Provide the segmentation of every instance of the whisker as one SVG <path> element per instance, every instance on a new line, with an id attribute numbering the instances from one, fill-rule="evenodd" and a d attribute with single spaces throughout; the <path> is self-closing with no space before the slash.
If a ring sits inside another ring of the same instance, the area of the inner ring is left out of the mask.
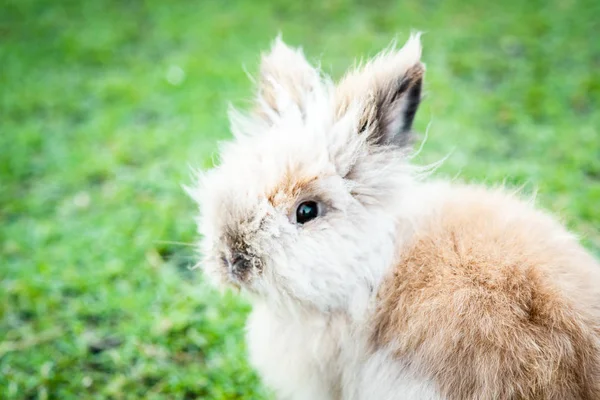
<path id="1" fill-rule="evenodd" d="M 163 244 L 168 244 L 179 245 L 184 246 L 193 247 L 197 246 L 193 243 L 190 243 L 173 241 L 159 240 L 155 240 L 154 243 Z"/>
<path id="2" fill-rule="evenodd" d="M 187 270 L 192 270 L 201 269 L 201 261 L 199 261 L 197 262 L 192 265 L 187 267 L 189 269 Z"/>
<path id="3" fill-rule="evenodd" d="M 416 158 L 422 151 L 428 139 L 429 135 L 429 131 L 432 125 L 433 121 L 433 117 L 431 117 L 429 123 L 428 123 L 426 128 L 424 137 L 421 142 L 419 148 L 414 153 L 409 156 L 410 159 Z"/>

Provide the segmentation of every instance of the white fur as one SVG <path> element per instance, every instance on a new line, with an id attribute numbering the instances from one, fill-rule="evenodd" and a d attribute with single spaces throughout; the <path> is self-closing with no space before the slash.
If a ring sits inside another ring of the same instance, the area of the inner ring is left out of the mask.
<path id="1" fill-rule="evenodd" d="M 416 376 L 407 368 L 395 361 L 384 348 L 372 354 L 366 351 L 367 341 L 366 332 L 351 322 L 338 315 L 324 318 L 322 314 L 315 313 L 293 316 L 274 313 L 268 305 L 259 302 L 254 304 L 254 308 L 248 323 L 247 337 L 252 365 L 261 372 L 263 378 L 268 385 L 275 389 L 280 399 L 311 400 L 330 400 L 334 399 L 363 400 L 377 399 L 386 400 L 400 399 L 413 400 L 435 400 L 439 398 L 432 383 Z"/>

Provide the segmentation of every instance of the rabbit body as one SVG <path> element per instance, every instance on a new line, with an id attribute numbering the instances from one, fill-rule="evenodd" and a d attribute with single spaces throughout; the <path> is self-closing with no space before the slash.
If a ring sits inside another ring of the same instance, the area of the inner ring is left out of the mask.
<path id="1" fill-rule="evenodd" d="M 576 239 L 550 217 L 534 209 L 533 205 L 499 189 L 492 191 L 478 187 L 429 184 L 416 191 L 415 195 L 438 194 L 436 201 L 423 199 L 422 221 L 414 221 L 414 232 L 402 238 L 397 261 L 382 281 L 377 292 L 365 307 L 365 314 L 355 318 L 306 310 L 298 314 L 279 312 L 265 303 L 256 303 L 249 321 L 247 335 L 252 363 L 271 387 L 278 388 L 281 398 L 300 399 L 589 399 L 600 398 L 600 328 L 600 266 L 577 244 Z"/>
<path id="2" fill-rule="evenodd" d="M 217 285 L 240 287 L 254 305 L 246 327 L 250 361 L 280 399 L 315 400 L 416 399 L 600 399 L 600 265 L 564 227 L 533 204 L 506 190 L 429 180 L 425 169 L 410 164 L 411 125 L 420 99 L 424 67 L 420 60 L 421 49 L 418 36 L 413 36 L 401 50 L 388 49 L 370 62 L 349 72 L 336 86 L 309 64 L 299 50 L 290 49 L 278 39 L 270 53 L 263 56 L 256 106 L 249 116 L 232 112 L 233 141 L 222 146 L 220 166 L 199 175 L 197 186 L 188 190 L 200 205 L 201 261 L 207 277 Z"/>

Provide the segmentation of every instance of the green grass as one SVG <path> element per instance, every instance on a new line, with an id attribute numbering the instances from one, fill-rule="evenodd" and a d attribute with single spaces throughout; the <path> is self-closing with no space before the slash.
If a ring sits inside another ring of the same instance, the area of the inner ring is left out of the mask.
<path id="1" fill-rule="evenodd" d="M 288 43 L 304 46 L 309 57 L 337 76 L 356 57 L 373 54 L 396 36 L 404 41 L 412 29 L 424 30 L 424 59 L 427 64 L 427 95 L 416 124 L 421 132 L 430 124 L 429 138 L 419 161 L 431 162 L 453 152 L 438 175 L 490 183 L 505 182 L 538 191 L 541 204 L 559 214 L 595 253 L 600 249 L 600 61 L 600 3 L 596 0 L 475 2 L 430 0 L 351 2 L 337 0 L 300 2 L 276 1 L 77 1 L 7 0 L 0 9 L 0 399 L 269 398 L 245 360 L 242 325 L 249 308 L 229 293 L 223 297 L 202 283 L 201 273 L 187 269 L 193 262 L 193 248 L 169 242 L 194 242 L 194 206 L 179 186 L 189 182 L 189 165 L 208 167 L 217 140 L 228 137 L 226 114 L 227 101 L 244 106 L 252 91 L 242 66 L 255 73 L 259 53 L 280 30 Z M 179 68 L 185 73 L 182 81 L 172 80 Z"/>

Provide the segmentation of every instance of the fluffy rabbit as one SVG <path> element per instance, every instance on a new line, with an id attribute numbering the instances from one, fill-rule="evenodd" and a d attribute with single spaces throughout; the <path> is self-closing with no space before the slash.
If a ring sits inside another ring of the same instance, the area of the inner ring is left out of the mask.
<path id="1" fill-rule="evenodd" d="M 201 264 L 214 284 L 242 288 L 254 306 L 247 325 L 247 338 L 251 362 L 280 399 L 332 399 L 600 399 L 600 266 L 567 230 L 547 214 L 507 191 L 428 180 L 423 169 L 409 164 L 411 124 L 420 101 L 424 69 L 419 38 L 415 34 L 400 50 L 389 49 L 361 67 L 351 71 L 336 85 L 309 64 L 300 50 L 288 48 L 279 38 L 262 58 L 255 108 L 246 114 L 231 112 L 234 140 L 221 146 L 219 167 L 199 174 L 197 185 L 189 190 L 200 206 Z"/>

